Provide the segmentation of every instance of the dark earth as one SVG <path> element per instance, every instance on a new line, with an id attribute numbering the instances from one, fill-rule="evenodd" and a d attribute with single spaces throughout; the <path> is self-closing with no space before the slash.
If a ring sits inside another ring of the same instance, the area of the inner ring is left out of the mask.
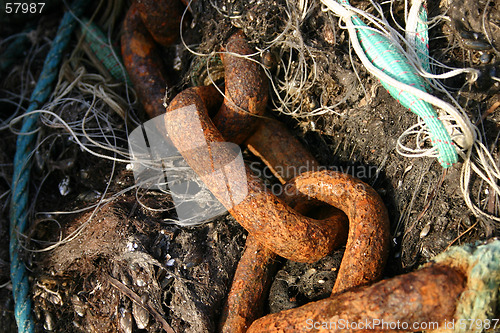
<path id="1" fill-rule="evenodd" d="M 228 214 L 201 225 L 185 227 L 165 222 L 174 217 L 172 197 L 158 190 L 132 189 L 134 176 L 125 163 L 97 157 L 82 150 L 63 126 L 53 126 L 46 117 L 38 134 L 29 190 L 31 201 L 30 226 L 22 239 L 25 248 L 22 254 L 30 273 L 36 331 L 41 332 L 160 332 L 167 324 L 176 332 L 215 332 L 237 263 L 245 245 L 246 231 Z M 277 97 L 285 91 L 272 91 L 268 109 L 291 130 L 324 166 L 356 176 L 373 187 L 385 202 L 390 217 L 392 246 L 384 277 L 389 277 L 414 270 L 450 246 L 500 236 L 500 228 L 493 220 L 477 217 L 467 208 L 460 189 L 461 161 L 445 171 L 434 158 L 407 158 L 396 153 L 396 139 L 418 119 L 391 97 L 377 80 L 366 72 L 354 53 L 351 60 L 347 32 L 339 28 L 337 17 L 321 10 L 319 1 L 306 2 L 309 10 L 303 19 L 298 0 L 194 0 L 182 32 L 188 46 L 199 45 L 197 52 L 219 51 L 227 38 L 240 27 L 256 50 L 267 48 L 272 40 L 278 40 L 256 59 L 265 64 L 275 79 L 284 80 L 284 69 L 279 60 L 292 58 L 292 70 L 301 62 L 310 68 L 313 58 L 317 68 L 317 78 L 305 77 L 309 85 L 296 93 L 297 98 L 283 106 Z M 430 55 L 446 65 L 458 68 L 473 67 L 480 70 L 479 81 L 471 83 L 464 74 L 445 81 L 449 91 L 467 111 L 473 123 L 477 123 L 496 163 L 500 163 L 498 147 L 500 108 L 492 108 L 500 99 L 500 0 L 428 2 L 429 18 L 446 15 L 450 20 L 439 20 L 430 31 Z M 0 245 L 0 331 L 16 332 L 9 272 L 9 203 L 17 123 L 9 128 L 8 123 L 26 108 L 63 11 L 60 1 L 49 1 L 43 13 L 34 15 L 6 15 L 1 0 L 0 57 L 16 34 L 30 30 L 24 53 L 9 66 L 0 70 L 0 237 L 4 240 Z M 113 79 L 78 42 L 81 33 L 79 28 L 65 54 L 66 63 L 59 77 L 60 82 L 72 82 L 82 67 L 86 74 L 80 80 L 103 88 L 107 96 L 131 115 L 125 121 L 102 96 L 97 94 L 94 106 L 100 113 L 86 124 L 98 142 L 127 151 L 127 134 L 137 126 L 132 120 L 146 118 L 131 89 Z M 340 249 L 312 265 L 282 260 L 270 289 L 265 311 L 276 312 L 328 297 L 344 252 Z M 167 93 L 171 97 L 194 83 L 204 84 L 204 58 L 192 54 L 179 45 L 162 49 L 170 76 L 177 84 Z M 121 24 L 130 2 L 115 0 L 91 6 L 85 12 L 86 17 L 93 16 L 114 42 L 120 40 Z M 480 179 L 473 178 L 469 195 L 488 213 L 499 216 L 500 204 L 498 196 Z M 70 124 L 85 145 L 92 146 L 81 130 L 81 120 L 86 117 L 87 106 L 67 102 L 52 110 Z M 404 2 L 394 1 L 392 7 L 385 1 L 382 7 L 391 25 L 403 24 Z M 79 85 L 66 96 L 91 103 L 93 95 Z M 337 105 L 329 114 L 303 116 L 320 105 Z M 352 6 L 375 13 L 369 0 L 351 1 Z M 114 152 L 93 146 L 95 151 L 112 157 Z M 256 156 L 244 151 L 246 161 L 257 162 Z M 491 44 L 487 50 L 477 50 L 480 42 Z M 94 209 L 104 193 L 109 200 Z M 148 302 L 148 310 L 137 306 L 137 301 Z M 102 80 L 91 77 L 91 73 L 101 74 Z M 53 248 L 47 248 L 62 239 L 67 239 Z M 292 109 L 299 110 L 300 114 L 286 114 Z M 64 90 L 64 83 L 52 98 Z M 217 72 L 216 63 L 210 69 Z"/>

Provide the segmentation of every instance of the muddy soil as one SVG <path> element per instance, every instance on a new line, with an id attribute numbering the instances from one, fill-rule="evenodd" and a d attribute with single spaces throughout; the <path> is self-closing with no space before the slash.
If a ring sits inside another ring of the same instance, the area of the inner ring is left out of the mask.
<path id="1" fill-rule="evenodd" d="M 116 163 L 85 153 L 70 137 L 65 129 L 50 127 L 45 124 L 39 134 L 39 152 L 33 159 L 31 187 L 32 211 L 23 257 L 30 271 L 36 330 L 41 332 L 159 332 L 170 326 L 174 332 L 215 332 L 236 266 L 244 248 L 247 233 L 229 214 L 224 215 L 198 226 L 183 227 L 166 222 L 174 218 L 172 197 L 158 190 L 130 189 L 136 182 L 127 163 Z M 500 236 L 500 229 L 492 220 L 476 218 L 466 206 L 460 188 L 461 161 L 445 171 L 434 158 L 406 158 L 396 152 L 397 138 L 417 121 L 417 117 L 394 100 L 378 81 L 367 73 L 355 55 L 350 50 L 347 32 L 338 28 L 338 18 L 322 10 L 318 2 L 313 2 L 303 18 L 298 1 L 212 0 L 193 2 L 185 27 L 187 45 L 199 45 L 197 52 L 206 53 L 220 50 L 226 39 L 238 29 L 242 29 L 256 50 L 269 49 L 255 58 L 264 63 L 276 80 L 285 78 L 280 58 L 300 64 L 301 54 L 288 48 L 299 34 L 309 53 L 303 57 L 306 64 L 316 63 L 316 79 L 284 107 L 278 102 L 284 91 L 270 91 L 268 110 L 288 127 L 324 166 L 359 178 L 374 188 L 386 203 L 391 223 L 391 250 L 384 277 L 389 277 L 413 270 L 450 246 Z M 498 79 L 500 56 L 500 1 L 444 1 L 428 4 L 430 18 L 446 14 L 451 20 L 442 20 L 430 29 L 430 55 L 446 65 L 461 68 L 470 66 L 480 70 L 480 80 L 471 84 L 465 74 L 445 81 L 450 92 L 467 111 L 472 122 L 479 124 L 484 140 L 498 164 L 499 109 L 484 113 L 500 100 Z M 0 75 L 0 126 L 0 237 L 5 240 L 0 246 L 0 331 L 13 332 L 15 327 L 9 270 L 8 242 L 10 189 L 16 137 L 4 122 L 20 112 L 18 105 L 26 107 L 62 12 L 53 7 L 53 12 L 38 16 L 25 53 Z M 343 248 L 315 263 L 303 264 L 283 260 L 273 280 L 266 305 L 266 312 L 276 312 L 328 297 L 342 259 Z M 170 97 L 194 83 L 203 82 L 203 58 L 191 54 L 180 46 L 163 49 L 168 64 L 178 64 L 171 71 L 178 84 L 169 90 Z M 485 211 L 498 216 L 500 202 L 482 181 L 473 178 L 471 195 Z M 120 148 L 126 149 L 128 123 L 103 103 L 104 116 L 115 131 L 100 131 L 100 135 L 113 132 Z M 10 36 L 23 30 L 27 20 L 10 18 L 6 29 L 1 31 L 0 51 L 4 51 Z M 386 4 L 382 7 L 393 26 L 403 23 L 404 6 L 396 1 L 393 8 Z M 121 22 L 130 3 L 118 1 L 120 9 L 113 18 L 117 23 L 109 29 L 113 40 L 119 40 Z M 332 112 L 321 115 L 302 116 L 285 114 L 288 110 L 312 111 L 322 104 L 337 105 Z M 72 108 L 61 111 L 62 118 L 69 123 L 83 119 L 86 109 Z M 100 71 L 82 52 L 83 59 L 70 64 L 75 71 L 81 63 L 90 74 Z M 146 119 L 139 103 L 132 99 L 125 109 L 139 119 Z M 351 1 L 354 6 L 373 13 L 373 8 L 367 0 Z M 110 89 L 123 97 L 128 90 L 110 79 Z M 50 251 L 36 252 L 68 236 L 73 236 Z M 244 159 L 254 163 L 257 158 L 245 150 Z M 104 7 L 97 10 L 97 18 L 106 16 Z M 275 37 L 286 41 L 268 46 Z M 65 57 L 78 42 L 75 36 Z M 100 202 L 102 193 L 113 200 Z M 108 154 L 104 149 L 96 148 L 96 152 Z M 277 179 L 265 179 L 271 186 Z M 483 50 L 481 43 L 487 43 L 491 46 Z M 76 211 L 70 215 L 61 211 Z"/>

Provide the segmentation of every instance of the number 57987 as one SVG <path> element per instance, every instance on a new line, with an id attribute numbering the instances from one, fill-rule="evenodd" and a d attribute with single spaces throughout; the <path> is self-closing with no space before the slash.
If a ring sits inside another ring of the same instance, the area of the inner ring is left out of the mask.
<path id="1" fill-rule="evenodd" d="M 29 13 L 33 14 L 36 13 L 41 13 L 45 4 L 46 3 L 9 3 L 9 2 L 5 4 L 5 13 L 10 14 L 16 14 L 21 13 L 25 14 Z"/>

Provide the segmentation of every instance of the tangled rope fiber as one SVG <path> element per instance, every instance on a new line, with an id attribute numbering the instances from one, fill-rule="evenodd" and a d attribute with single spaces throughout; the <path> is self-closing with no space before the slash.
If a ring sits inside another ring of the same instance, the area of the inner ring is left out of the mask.
<path id="1" fill-rule="evenodd" d="M 453 140 L 432 106 L 430 101 L 425 99 L 426 89 L 426 83 L 406 56 L 399 44 L 393 39 L 368 26 L 353 12 L 347 0 L 341 0 L 337 2 L 330 0 L 321 1 L 330 9 L 343 18 L 349 31 L 350 39 L 357 54 L 366 68 L 379 79 L 381 83 L 396 100 L 421 118 L 429 129 L 433 146 L 437 148 L 439 162 L 444 168 L 448 168 L 458 161 L 458 156 Z M 425 41 L 419 42 L 416 46 L 427 45 Z"/>
<path id="2" fill-rule="evenodd" d="M 34 324 L 31 313 L 31 300 L 29 296 L 29 283 L 26 268 L 19 258 L 20 243 L 18 237 L 26 228 L 29 213 L 28 196 L 29 181 L 31 168 L 29 161 L 37 127 L 38 112 L 25 117 L 17 140 L 14 161 L 14 170 L 12 182 L 12 196 L 10 210 L 10 243 L 11 277 L 15 307 L 14 312 L 19 332 L 34 332 Z M 88 0 L 76 0 L 64 15 L 50 50 L 46 58 L 37 84 L 30 98 L 30 104 L 25 113 L 30 113 L 45 102 L 50 94 L 54 80 L 57 76 L 60 63 L 63 56 L 63 52 L 76 25 L 75 16 L 80 16 Z"/>
<path id="3" fill-rule="evenodd" d="M 464 269 L 468 278 L 466 287 L 457 301 L 457 306 L 455 314 L 455 318 L 457 322 L 463 321 L 468 323 L 468 325 L 455 325 L 454 333 L 478 333 L 483 332 L 483 328 L 479 325 L 470 325 L 472 319 L 486 323 L 491 323 L 497 315 L 499 300 L 500 274 L 500 240 L 494 238 L 483 243 L 469 244 L 453 247 L 437 256 L 432 260 L 437 263 L 446 263 L 450 265 Z"/>
<path id="4" fill-rule="evenodd" d="M 471 73 L 473 82 L 477 77 L 478 71 L 472 68 L 455 69 L 440 75 L 429 73 L 426 69 L 426 63 L 422 59 L 432 60 L 422 48 L 426 44 L 426 37 L 423 35 L 426 15 L 422 0 L 413 0 L 407 25 L 407 38 L 401 36 L 384 18 L 380 7 L 376 8 L 381 15 L 380 19 L 349 5 L 348 0 L 321 0 L 325 7 L 340 17 L 349 33 L 349 38 L 356 53 L 368 72 L 375 76 L 402 105 L 408 107 L 420 117 L 417 123 L 406 130 L 398 139 L 396 150 L 399 154 L 409 157 L 421 157 L 426 156 L 437 157 L 443 168 L 449 167 L 458 160 L 457 154 L 464 160 L 461 170 L 460 187 L 466 204 L 475 215 L 488 223 L 500 223 L 500 217 L 485 211 L 471 198 L 470 189 L 472 177 L 477 176 L 487 183 L 492 191 L 500 195 L 500 170 L 491 153 L 482 141 L 480 130 L 473 124 L 465 111 L 437 79 L 444 79 L 463 73 Z M 427 83 L 451 99 L 449 103 L 427 92 L 426 89 Z M 416 148 L 406 147 L 403 141 L 411 136 L 415 138 Z M 430 150 L 422 145 L 430 139 L 433 146 Z M 359 17 L 367 18 L 374 27 L 366 25 Z M 440 111 L 439 117 L 432 106 Z M 406 45 L 407 52 L 400 43 Z M 413 72 L 407 76 L 407 72 Z"/>

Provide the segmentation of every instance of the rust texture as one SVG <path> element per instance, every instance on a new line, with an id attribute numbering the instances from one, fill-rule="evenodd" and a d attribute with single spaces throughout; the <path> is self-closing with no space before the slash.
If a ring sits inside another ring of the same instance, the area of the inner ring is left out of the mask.
<path id="1" fill-rule="evenodd" d="M 283 200 L 300 212 L 306 212 L 319 201 L 340 208 L 349 216 L 349 233 L 346 248 L 332 293 L 340 293 L 352 288 L 372 283 L 380 278 L 387 258 L 389 246 L 389 224 L 385 207 L 380 198 L 373 189 L 364 183 L 347 175 L 331 171 L 307 172 L 289 181 L 290 190 Z M 257 256 L 255 249 L 263 248 L 261 244 L 254 244 L 255 240 L 251 239 L 240 262 L 228 299 L 229 312 L 234 311 L 227 316 L 233 320 L 247 320 L 233 322 L 229 321 L 223 322 L 222 332 L 245 332 L 252 317 L 256 318 L 259 311 L 258 304 L 263 301 L 259 294 L 253 297 L 248 295 L 252 289 L 256 289 L 263 274 L 267 272 L 265 264 L 274 259 L 272 253 L 265 257 L 261 255 Z M 328 219 L 332 226 L 341 226 L 343 216 L 336 215 L 334 210 L 333 215 Z M 246 317 L 242 315 L 246 310 Z"/>
<path id="2" fill-rule="evenodd" d="M 199 93 L 205 87 L 195 87 L 186 90 L 176 96 L 169 105 L 165 117 L 166 130 L 173 143 L 193 170 L 199 175 L 209 189 L 239 223 L 263 245 L 282 257 L 299 262 L 314 262 L 328 254 L 342 243 L 344 239 L 345 231 L 343 227 L 332 227 L 328 220 L 315 220 L 304 216 L 288 206 L 285 202 L 271 193 L 257 176 L 253 174 L 249 168 L 245 166 L 245 173 L 246 181 L 232 185 L 231 191 L 248 190 L 247 194 L 241 202 L 236 203 L 227 198 L 227 186 L 221 187 L 221 182 L 219 178 L 209 176 L 216 171 L 215 164 L 225 165 L 224 172 L 231 175 L 241 175 L 241 171 L 228 162 L 235 160 L 235 152 L 223 145 L 215 145 L 225 141 L 221 134 L 214 125 L 208 114 L 207 109 Z M 196 143 L 206 143 L 206 148 L 198 146 L 195 150 Z M 193 119 L 199 120 L 200 125 L 193 123 Z M 364 224 L 368 227 L 368 222 Z"/>
<path id="3" fill-rule="evenodd" d="M 456 302 L 465 287 L 466 278 L 463 272 L 443 264 L 434 264 L 418 271 L 398 276 L 390 279 L 384 280 L 369 286 L 362 287 L 296 308 L 265 316 L 255 321 L 248 329 L 247 333 L 272 333 L 285 332 L 289 333 L 309 331 L 316 332 L 399 332 L 421 331 L 417 325 L 435 322 L 442 324 L 453 319 L 456 307 Z M 351 330 L 340 325 L 351 322 Z M 356 323 L 357 329 L 352 329 L 352 323 Z M 377 327 L 373 327 L 374 323 L 379 323 Z M 386 327 L 381 327 L 382 323 L 386 323 Z M 367 323 L 373 325 L 367 327 Z"/>
<path id="4" fill-rule="evenodd" d="M 298 213 L 307 211 L 310 205 L 320 201 L 339 208 L 345 212 L 349 218 L 349 237 L 345 259 L 339 272 L 339 281 L 334 288 L 334 292 L 339 292 L 352 287 L 372 282 L 380 277 L 388 252 L 389 223 L 385 206 L 376 192 L 366 184 L 349 176 L 330 171 L 318 171 L 308 172 L 293 179 L 285 188 L 289 194 L 284 201 L 271 194 L 256 176 L 252 174 L 248 166 L 245 170 L 247 181 L 236 185 L 241 189 L 246 185 L 249 191 L 241 203 L 232 202 L 221 192 L 221 188 L 228 189 L 206 175 L 216 171 L 216 165 L 225 160 L 225 174 L 235 174 L 243 171 L 233 170 L 229 162 L 234 160 L 234 152 L 224 147 L 216 149 L 214 144 L 224 142 L 224 138 L 211 121 L 203 99 L 209 87 L 196 87 L 188 89 L 176 96 L 167 109 L 165 120 L 167 132 L 175 145 L 189 164 L 214 194 L 242 226 L 246 228 L 255 240 L 246 246 L 253 249 L 265 248 L 290 260 L 305 262 L 314 262 L 344 243 L 346 230 L 344 214 L 337 213 L 327 219 L 317 220 L 306 217 Z M 255 296 L 249 297 L 250 290 L 263 283 L 256 277 L 267 276 L 268 263 L 275 258 L 263 252 L 257 255 L 254 249 L 245 254 L 228 300 L 228 316 L 224 318 L 222 324 L 224 332 L 244 332 L 250 321 L 258 315 L 258 305 L 262 299 L 262 291 Z M 206 148 L 192 147 L 195 142 L 205 143 Z M 241 281 L 250 282 L 249 287 L 244 287 Z M 287 201 L 293 206 L 298 206 L 298 211 L 291 208 Z M 255 311 L 250 311 L 251 306 L 256 307 Z M 193 119 L 197 120 L 199 125 L 193 123 Z M 253 242 L 262 243 L 261 247 Z M 249 311 L 246 316 L 241 314 Z"/>
<path id="5" fill-rule="evenodd" d="M 268 99 L 268 82 L 264 72 L 258 63 L 240 56 L 234 55 L 233 53 L 240 55 L 248 55 L 255 52 L 248 44 L 242 31 L 238 31 L 228 39 L 225 49 L 227 53 L 222 53 L 221 57 L 224 66 L 225 86 L 225 98 L 224 103 L 214 118 L 214 122 L 217 126 L 224 134 L 226 141 L 232 142 L 240 144 L 254 131 L 257 126 L 261 116 L 264 114 Z"/>
<path id="6" fill-rule="evenodd" d="M 125 66 L 136 91 L 139 99 L 149 117 L 153 118 L 164 113 L 163 101 L 167 84 L 168 83 L 163 73 L 165 72 L 162 60 L 158 52 L 156 44 L 144 25 L 139 14 L 136 3 L 133 3 L 128 12 L 124 21 L 124 31 L 121 41 L 121 46 L 122 54 Z"/>
<path id="7" fill-rule="evenodd" d="M 145 26 L 155 41 L 161 45 L 166 46 L 170 45 L 178 40 L 180 32 L 179 26 L 180 28 L 181 17 L 184 10 L 183 5 L 179 0 L 137 0 L 136 5 Z"/>
<path id="8" fill-rule="evenodd" d="M 276 267 L 276 255 L 271 251 L 262 246 L 250 235 L 248 235 L 245 250 L 238 264 L 229 295 L 223 309 L 220 326 L 220 332 L 225 333 L 241 333 L 245 332 L 253 321 L 261 317 L 264 312 L 264 303 L 268 293 Z"/>
<path id="9" fill-rule="evenodd" d="M 264 305 L 273 276 L 276 270 L 277 255 L 263 246 L 249 234 L 244 252 L 239 262 L 227 300 L 224 306 L 220 324 L 220 333 L 244 333 L 253 321 L 262 316 Z M 283 183 L 294 177 L 296 172 L 310 171 L 320 165 L 309 151 L 292 135 L 284 125 L 275 119 L 270 118 L 261 120 L 257 129 L 244 144 L 266 164 L 277 178 Z M 345 223 L 345 217 L 337 211 L 333 215 L 330 213 L 332 226 Z M 306 213 L 309 208 L 303 204 L 300 213 Z M 284 198 L 290 200 L 291 195 Z"/>
<path id="10" fill-rule="evenodd" d="M 300 142 L 296 137 L 291 134 L 284 124 L 274 119 L 270 118 L 268 119 L 262 119 L 254 133 L 248 138 L 245 144 L 252 153 L 260 158 L 270 169 L 276 178 L 283 184 L 298 175 L 306 171 L 318 170 L 319 164 L 314 157 Z"/>
<path id="11" fill-rule="evenodd" d="M 247 239 L 245 250 L 239 262 L 227 300 L 223 310 L 223 314 L 220 325 L 220 332 L 225 333 L 244 333 L 253 321 L 262 316 L 264 305 L 273 276 L 276 270 L 277 255 L 263 246 L 250 234 Z M 326 218 L 333 228 L 335 226 L 347 232 L 345 226 L 346 222 L 346 216 L 340 211 L 330 206 Z M 309 200 L 310 205 L 301 205 L 301 213 L 307 212 L 315 203 Z M 287 199 L 292 197 L 290 196 L 284 198 Z"/>
<path id="12" fill-rule="evenodd" d="M 223 314 L 220 325 L 220 332 L 225 333 L 244 333 L 253 321 L 261 317 L 263 313 L 264 303 L 267 298 L 268 292 L 272 278 L 276 270 L 277 255 L 263 246 L 252 235 L 248 235 L 245 250 L 239 262 L 227 300 L 223 310 Z M 346 219 L 344 214 L 338 210 L 334 209 L 329 211 L 326 219 L 330 222 L 332 226 L 338 226 L 345 230 Z M 306 205 L 303 205 L 304 212 L 308 210 Z"/>
<path id="13" fill-rule="evenodd" d="M 379 279 L 388 256 L 390 235 L 388 213 L 382 200 L 376 191 L 364 182 L 351 176 L 337 172 L 324 170 L 316 172 L 305 172 L 290 181 L 291 187 L 285 194 L 292 192 L 293 196 L 288 201 L 299 209 L 300 203 L 306 202 L 312 198 L 328 204 L 341 210 L 347 215 L 349 222 L 349 233 L 344 255 L 332 293 L 342 292 L 356 286 L 364 285 Z"/>

